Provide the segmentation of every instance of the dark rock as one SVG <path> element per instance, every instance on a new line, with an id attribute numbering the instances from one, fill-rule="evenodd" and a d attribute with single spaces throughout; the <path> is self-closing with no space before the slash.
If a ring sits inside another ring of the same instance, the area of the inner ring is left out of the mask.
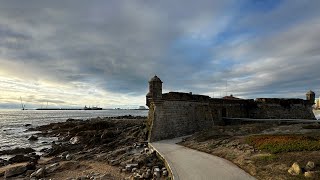
<path id="1" fill-rule="evenodd" d="M 10 164 L 11 162 L 11 164 L 14 163 L 18 163 L 32 161 L 33 159 L 31 157 L 19 154 L 20 155 L 16 155 L 8 160 Z"/>
<path id="2" fill-rule="evenodd" d="M 25 177 L 30 177 L 31 175 L 34 171 L 35 170 L 27 170 L 25 173 Z"/>
<path id="3" fill-rule="evenodd" d="M 9 164 L 8 161 L 5 160 L 0 158 L 0 167 L 5 166 Z"/>
<path id="4" fill-rule="evenodd" d="M 6 179 L 7 178 L 17 176 L 24 173 L 24 171 L 25 173 L 27 169 L 26 166 L 15 166 L 17 167 L 13 167 L 5 171 L 4 175 Z"/>
<path id="5" fill-rule="evenodd" d="M 23 126 L 27 127 L 31 126 L 31 124 L 26 124 Z"/>
<path id="6" fill-rule="evenodd" d="M 27 139 L 30 141 L 37 141 L 38 139 L 38 137 L 32 135 L 32 136 Z"/>
<path id="7" fill-rule="evenodd" d="M 44 148 L 39 151 L 41 152 L 48 152 L 49 148 Z"/>
<path id="8" fill-rule="evenodd" d="M 35 150 L 31 148 L 14 148 L 16 149 L 6 150 L 0 151 L 0 155 L 6 155 L 21 154 L 27 154 L 33 152 L 35 152 Z"/>
<path id="9" fill-rule="evenodd" d="M 69 154 L 68 153 L 65 157 L 66 160 L 68 161 L 72 160 L 73 156 Z"/>
<path id="10" fill-rule="evenodd" d="M 35 154 L 35 155 L 28 156 L 31 158 L 31 162 L 37 163 L 37 162 L 40 158 L 40 156 Z"/>
<path id="11" fill-rule="evenodd" d="M 29 162 L 26 166 L 27 170 L 35 170 L 36 168 L 36 163 L 34 162 Z"/>

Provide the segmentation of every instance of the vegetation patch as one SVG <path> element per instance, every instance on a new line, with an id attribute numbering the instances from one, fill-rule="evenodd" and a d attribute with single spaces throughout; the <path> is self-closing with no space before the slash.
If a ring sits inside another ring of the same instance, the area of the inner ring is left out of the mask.
<path id="1" fill-rule="evenodd" d="M 253 135 L 246 138 L 246 142 L 251 145 L 260 150 L 264 150 L 271 153 L 293 152 L 306 151 L 315 151 L 320 150 L 320 137 L 318 136 L 313 136 L 294 134 L 296 135 Z"/>
<path id="2" fill-rule="evenodd" d="M 255 161 L 270 162 L 271 162 L 275 161 L 279 159 L 277 155 L 271 154 L 267 154 L 265 155 L 261 155 L 254 158 Z"/>

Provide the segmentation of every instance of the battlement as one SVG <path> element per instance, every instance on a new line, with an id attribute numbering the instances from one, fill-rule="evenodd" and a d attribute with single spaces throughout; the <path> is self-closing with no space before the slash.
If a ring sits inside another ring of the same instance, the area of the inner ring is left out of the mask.
<path id="1" fill-rule="evenodd" d="M 162 99 L 164 100 L 173 101 L 171 100 L 178 101 L 193 101 L 204 102 L 208 102 L 210 98 L 209 96 L 193 94 L 190 92 L 191 93 L 175 92 L 171 92 L 163 94 L 162 95 Z"/>

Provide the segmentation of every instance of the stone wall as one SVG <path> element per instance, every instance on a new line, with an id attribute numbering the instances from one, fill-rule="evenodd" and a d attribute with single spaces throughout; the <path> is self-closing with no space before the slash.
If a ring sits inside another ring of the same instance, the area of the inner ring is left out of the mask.
<path id="1" fill-rule="evenodd" d="M 286 99 L 260 98 L 255 101 L 251 99 L 247 100 L 241 99 L 226 99 L 210 98 L 207 96 L 197 95 L 193 95 L 190 93 L 180 93 L 170 92 L 163 95 L 161 100 L 152 100 L 149 106 L 149 111 L 148 124 L 150 128 L 149 141 L 155 141 L 188 135 L 198 131 L 213 127 L 215 125 L 223 125 L 225 124 L 221 117 L 238 118 L 273 119 L 316 119 L 312 111 L 312 105 L 307 100 L 297 99 Z"/>
<path id="2" fill-rule="evenodd" d="M 210 108 L 209 103 L 203 102 L 181 101 L 159 101 L 157 102 L 152 102 L 149 111 L 150 130 L 149 141 L 154 141 L 171 138 L 182 136 L 194 133 L 194 132 L 206 129 L 214 126 L 215 122 L 213 121 L 219 119 L 219 114 L 212 113 Z"/>
<path id="3" fill-rule="evenodd" d="M 310 104 L 306 103 L 267 103 L 257 102 L 257 104 L 255 108 L 250 109 L 249 116 L 249 118 L 260 119 L 312 119 L 316 119 L 312 110 L 312 106 Z"/>

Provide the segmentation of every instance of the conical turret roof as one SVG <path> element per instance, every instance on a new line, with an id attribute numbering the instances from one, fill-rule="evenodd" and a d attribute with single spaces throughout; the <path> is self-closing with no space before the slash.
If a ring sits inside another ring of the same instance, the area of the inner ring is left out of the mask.
<path id="1" fill-rule="evenodd" d="M 313 91 L 309 90 L 306 94 L 315 94 Z"/>
<path id="2" fill-rule="evenodd" d="M 162 82 L 158 76 L 157 78 L 156 74 L 153 78 L 151 78 L 149 82 L 161 82 L 162 84 Z"/>

